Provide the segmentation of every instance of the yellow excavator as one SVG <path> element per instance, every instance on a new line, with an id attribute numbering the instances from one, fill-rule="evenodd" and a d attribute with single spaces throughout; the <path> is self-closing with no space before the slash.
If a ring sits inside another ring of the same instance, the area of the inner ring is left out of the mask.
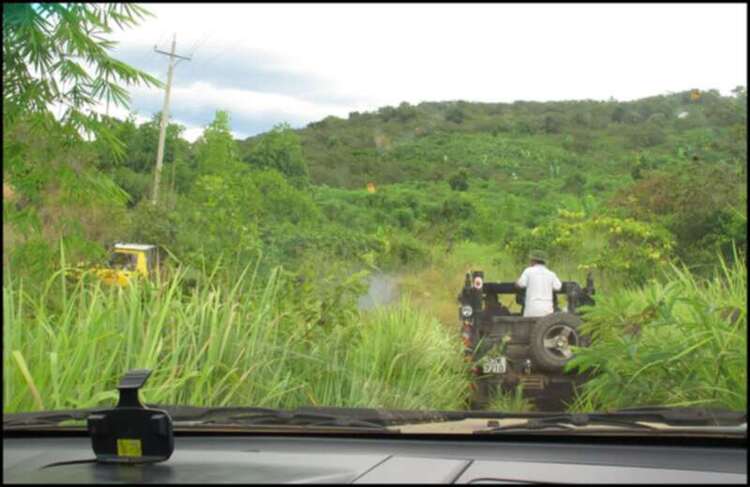
<path id="1" fill-rule="evenodd" d="M 153 279 L 160 268 L 160 260 L 157 246 L 149 244 L 125 243 L 115 243 L 105 266 L 94 266 L 89 270 L 105 284 L 126 287 L 135 279 Z M 83 274 L 83 265 L 79 264 L 78 268 L 70 270 L 69 277 L 78 278 Z"/>
<path id="2" fill-rule="evenodd" d="M 115 243 L 109 258 L 107 267 L 95 269 L 95 273 L 104 283 L 124 287 L 128 285 L 133 279 L 140 278 L 149 279 L 153 277 L 159 268 L 159 258 L 157 246 L 148 244 Z"/>

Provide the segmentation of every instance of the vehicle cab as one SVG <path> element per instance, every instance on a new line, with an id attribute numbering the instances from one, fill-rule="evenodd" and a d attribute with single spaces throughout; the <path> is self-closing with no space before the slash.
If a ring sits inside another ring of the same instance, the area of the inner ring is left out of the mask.
<path id="1" fill-rule="evenodd" d="M 113 247 L 111 254 L 108 260 L 106 268 L 100 268 L 96 270 L 97 276 L 106 284 L 122 286 L 126 286 L 135 278 L 140 278 L 149 279 L 154 275 L 159 266 L 159 257 L 156 245 L 145 244 L 123 243 L 116 243 Z"/>

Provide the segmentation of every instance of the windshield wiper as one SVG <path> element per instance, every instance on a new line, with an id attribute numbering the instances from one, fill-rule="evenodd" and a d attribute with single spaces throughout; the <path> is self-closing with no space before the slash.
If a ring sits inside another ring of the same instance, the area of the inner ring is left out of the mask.
<path id="1" fill-rule="evenodd" d="M 256 426 L 280 426 L 327 427 L 339 427 L 375 429 L 381 430 L 385 429 L 384 425 L 374 422 L 362 420 L 344 415 L 328 414 L 312 411 L 298 410 L 290 411 L 278 409 L 248 407 L 244 408 L 207 408 L 202 411 L 170 414 L 176 427 L 193 425 L 198 426 L 208 425 L 213 426 L 227 425 Z"/>
<path id="2" fill-rule="evenodd" d="M 559 429 L 576 430 L 581 427 L 588 426 L 613 426 L 624 427 L 630 429 L 634 428 L 652 430 L 657 430 L 660 428 L 646 424 L 639 423 L 639 420 L 630 420 L 611 418 L 604 416 L 589 414 L 561 414 L 542 417 L 527 418 L 526 422 L 506 425 L 499 425 L 488 429 L 476 431 L 477 434 L 488 433 L 511 430 L 526 430 Z"/>
<path id="3" fill-rule="evenodd" d="M 77 410 L 57 411 L 44 412 L 20 413 L 3 414 L 3 429 L 28 427 L 47 426 L 57 426 L 61 423 L 67 421 L 85 421 L 89 415 L 98 412 L 98 409 L 81 409 Z"/>
<path id="4" fill-rule="evenodd" d="M 388 423 L 387 419 L 379 422 L 360 419 L 348 415 L 324 413 L 304 409 L 291 411 L 268 408 L 242 407 L 218 408 L 205 408 L 166 406 L 161 408 L 169 414 L 175 427 L 208 426 L 275 426 L 332 427 L 385 430 Z M 16 429 L 59 426 L 62 422 L 74 420 L 85 421 L 89 415 L 97 413 L 100 409 L 83 409 L 78 410 L 7 414 L 3 415 L 3 429 Z"/>
<path id="5" fill-rule="evenodd" d="M 746 423 L 746 411 L 735 411 L 724 409 L 690 408 L 682 408 L 655 406 L 649 406 L 645 407 L 637 407 L 620 409 L 607 414 L 634 418 L 639 417 L 648 418 L 674 426 L 735 426 Z M 643 419 L 644 422 L 650 419 Z"/>
<path id="6" fill-rule="evenodd" d="M 407 410 L 403 411 L 365 408 L 304 407 L 295 410 L 249 407 L 226 407 L 222 408 L 150 405 L 167 411 L 176 428 L 236 426 L 257 427 L 278 426 L 352 428 L 395 432 L 394 425 L 456 421 L 467 419 L 484 419 L 491 420 L 521 419 L 527 421 L 510 425 L 499 425 L 478 431 L 482 433 L 524 429 L 528 430 L 555 429 L 577 430 L 584 426 L 619 426 L 632 429 L 660 429 L 648 423 L 655 423 L 671 427 L 732 428 L 736 432 L 742 432 L 746 425 L 746 412 L 716 409 L 653 407 L 628 408 L 606 413 L 509 413 L 486 411 L 425 411 Z M 3 419 L 3 429 L 19 429 L 39 427 L 55 427 L 66 421 L 85 421 L 89 414 L 98 413 L 100 409 L 83 409 L 77 410 L 6 414 Z"/>
<path id="7" fill-rule="evenodd" d="M 673 427 L 720 428 L 725 427 L 734 428 L 740 431 L 742 426 L 746 426 L 746 413 L 726 410 L 693 408 L 643 407 L 623 409 L 606 413 L 570 413 L 527 416 L 519 415 L 501 415 L 502 418 L 526 419 L 525 423 L 500 425 L 475 432 L 479 434 L 492 433 L 501 431 L 514 430 L 566 429 L 573 430 L 588 426 L 617 426 L 629 429 L 665 430 L 663 428 L 651 423 Z"/>

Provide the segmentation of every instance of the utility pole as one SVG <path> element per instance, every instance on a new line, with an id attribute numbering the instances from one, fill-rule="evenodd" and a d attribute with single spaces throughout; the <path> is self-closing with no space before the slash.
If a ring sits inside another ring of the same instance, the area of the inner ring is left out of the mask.
<path id="1" fill-rule="evenodd" d="M 173 76 L 173 70 L 178 61 L 174 61 L 177 58 L 188 61 L 192 60 L 190 58 L 181 56 L 175 54 L 176 42 L 176 34 L 174 34 L 170 53 L 161 51 L 154 47 L 155 52 L 169 56 L 170 58 L 165 96 L 160 125 L 160 133 L 158 145 L 152 201 L 152 204 L 156 205 L 158 200 L 158 195 L 162 166 L 167 125 L 168 126 L 170 93 Z"/>

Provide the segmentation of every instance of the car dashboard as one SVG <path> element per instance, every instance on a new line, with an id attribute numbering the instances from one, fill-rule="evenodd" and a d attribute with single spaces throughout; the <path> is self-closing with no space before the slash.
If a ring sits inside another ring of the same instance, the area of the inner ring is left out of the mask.
<path id="1" fill-rule="evenodd" d="M 3 483 L 10 483 L 276 483 L 599 483 L 747 483 L 747 452 L 744 440 L 730 445 L 718 443 L 692 446 L 684 442 L 662 444 L 627 442 L 623 444 L 594 438 L 563 442 L 548 440 L 543 436 L 514 438 L 506 436 L 480 439 L 402 437 L 270 435 L 201 435 L 179 434 L 175 437 L 175 450 L 170 459 L 163 463 L 135 465 L 100 464 L 95 462 L 88 436 L 22 435 L 6 436 L 3 442 Z"/>

